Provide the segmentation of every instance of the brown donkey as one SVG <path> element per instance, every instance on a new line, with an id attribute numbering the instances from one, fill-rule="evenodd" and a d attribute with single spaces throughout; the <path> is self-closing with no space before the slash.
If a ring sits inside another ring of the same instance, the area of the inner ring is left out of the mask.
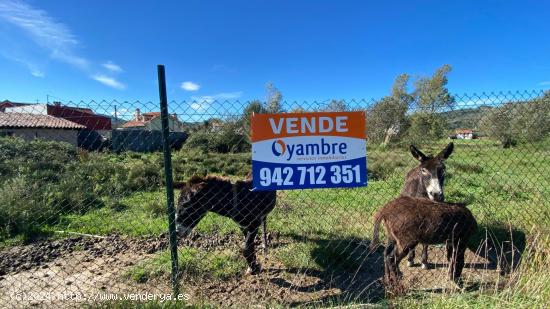
<path id="1" fill-rule="evenodd" d="M 469 240 L 477 228 L 477 222 L 469 210 L 462 204 L 438 202 L 423 198 L 417 198 L 401 196 L 391 201 L 384 206 L 374 216 L 374 222 L 373 240 L 371 244 L 371 249 L 375 248 L 378 242 L 379 224 L 383 221 L 388 240 L 384 252 L 385 282 L 390 285 L 396 284 L 401 276 L 399 269 L 399 264 L 402 259 L 419 244 L 446 244 L 447 254 L 447 259 L 449 263 L 449 276 L 457 285 L 462 286 L 461 275 L 464 264 L 464 256 Z"/>
<path id="2" fill-rule="evenodd" d="M 242 252 L 248 264 L 248 273 L 255 274 L 260 271 L 260 266 L 256 259 L 254 239 L 262 222 L 265 226 L 266 217 L 273 209 L 276 203 L 276 191 L 252 191 L 252 179 L 241 180 L 232 184 L 229 179 L 213 176 L 194 176 L 182 186 L 176 209 L 176 224 L 178 235 L 185 238 L 208 212 L 213 212 L 232 219 L 238 224 L 245 237 L 244 247 Z"/>
<path id="3" fill-rule="evenodd" d="M 408 172 L 405 179 L 405 184 L 400 196 L 420 197 L 429 198 L 430 200 L 444 202 L 444 190 L 445 168 L 444 161 L 450 156 L 454 148 L 454 143 L 449 143 L 436 157 L 427 156 L 413 145 L 410 146 L 411 155 L 421 163 L 418 166 Z M 422 251 L 422 257 L 421 264 L 424 269 L 428 268 L 428 246 L 424 244 Z M 415 251 L 411 249 L 408 259 L 408 266 L 414 266 Z"/>

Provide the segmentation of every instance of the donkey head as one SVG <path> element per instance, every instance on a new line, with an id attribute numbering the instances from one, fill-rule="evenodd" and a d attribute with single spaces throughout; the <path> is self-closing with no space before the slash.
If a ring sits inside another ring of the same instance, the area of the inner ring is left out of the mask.
<path id="1" fill-rule="evenodd" d="M 443 190 L 445 174 L 445 167 L 444 162 L 451 154 L 453 151 L 454 145 L 451 141 L 436 157 L 431 156 L 427 156 L 413 145 L 410 146 L 410 150 L 412 154 L 421 164 L 414 170 L 418 170 L 417 178 L 421 185 L 420 188 L 425 190 L 424 194 L 428 196 L 430 200 L 440 201 L 444 201 L 444 192 Z"/>
<path id="2" fill-rule="evenodd" d="M 209 190 L 207 182 L 199 177 L 194 177 L 181 188 L 180 195 L 178 199 L 176 211 L 176 230 L 179 236 L 184 237 L 188 236 L 192 230 L 204 216 L 210 208 L 209 204 L 213 203 L 210 190 Z"/>

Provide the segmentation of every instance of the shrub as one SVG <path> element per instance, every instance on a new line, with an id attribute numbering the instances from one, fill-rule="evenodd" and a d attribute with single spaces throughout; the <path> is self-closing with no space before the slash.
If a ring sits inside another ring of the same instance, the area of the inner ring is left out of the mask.
<path id="1" fill-rule="evenodd" d="M 203 152 L 230 153 L 246 152 L 250 151 L 251 147 L 247 137 L 243 132 L 242 125 L 237 122 L 228 122 L 223 124 L 220 128 L 213 131 L 204 131 L 191 134 L 184 146 L 184 150 L 188 151 L 193 149 L 197 149 Z"/>
<path id="2" fill-rule="evenodd" d="M 36 183 L 31 182 L 23 176 L 19 176 L 6 181 L 0 188 L 0 196 L 3 196 L 0 200 L 0 239 L 4 239 L 19 234 L 23 234 L 28 235 L 37 230 L 36 220 L 41 218 L 47 220 L 56 215 L 55 210 L 48 207 L 43 201 L 41 187 Z"/>
<path id="3" fill-rule="evenodd" d="M 159 166 L 149 161 L 142 162 L 138 161 L 136 162 L 132 162 L 128 167 L 127 173 L 127 178 L 125 184 L 125 188 L 130 191 L 145 190 L 149 190 L 157 188 L 161 185 L 162 181 L 162 177 Z"/>

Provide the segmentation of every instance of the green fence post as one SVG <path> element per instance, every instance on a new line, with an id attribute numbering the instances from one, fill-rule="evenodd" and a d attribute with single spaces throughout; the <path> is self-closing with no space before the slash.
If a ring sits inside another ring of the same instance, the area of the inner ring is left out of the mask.
<path id="1" fill-rule="evenodd" d="M 170 246 L 172 267 L 171 270 L 171 280 L 174 296 L 177 297 L 179 291 L 178 280 L 178 269 L 177 246 L 177 238 L 175 220 L 174 193 L 173 192 L 173 177 L 172 170 L 171 151 L 169 141 L 169 129 L 167 100 L 165 74 L 165 70 L 164 65 L 157 65 L 160 103 L 162 130 L 165 177 L 166 186 L 167 208 Z"/>

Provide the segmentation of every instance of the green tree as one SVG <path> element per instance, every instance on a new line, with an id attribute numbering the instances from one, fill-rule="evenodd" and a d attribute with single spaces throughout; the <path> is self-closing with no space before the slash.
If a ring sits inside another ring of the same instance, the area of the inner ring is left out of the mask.
<path id="1" fill-rule="evenodd" d="M 415 87 L 413 94 L 416 112 L 409 117 L 410 126 L 408 130 L 408 138 L 413 143 L 420 143 L 441 138 L 445 136 L 446 130 L 446 123 L 445 118 L 439 113 L 446 109 L 452 109 L 455 105 L 456 101 L 447 88 L 448 78 L 447 76 L 452 69 L 450 65 L 446 64 L 436 70 L 431 77 L 423 77 L 419 79 L 414 83 Z"/>
<path id="2" fill-rule="evenodd" d="M 347 104 L 342 100 L 338 100 L 334 99 L 329 102 L 324 110 L 327 111 L 334 112 L 338 112 L 347 111 L 348 109 Z"/>
<path id="3" fill-rule="evenodd" d="M 408 117 L 408 121 L 410 125 L 407 131 L 407 135 L 409 143 L 418 144 L 423 144 L 427 142 L 437 140 L 445 137 L 446 129 L 447 127 L 445 119 L 438 114 L 434 113 L 418 112 L 413 114 Z"/>
<path id="4" fill-rule="evenodd" d="M 449 92 L 447 88 L 448 79 L 447 76 L 452 69 L 450 65 L 446 64 L 437 69 L 431 77 L 425 77 L 418 79 L 415 83 L 415 89 L 414 94 L 416 105 L 420 111 L 432 114 L 446 108 L 453 108 L 455 104 L 455 99 Z"/>
<path id="5" fill-rule="evenodd" d="M 524 102 L 513 102 L 488 110 L 480 120 L 479 125 L 481 132 L 492 138 L 499 140 L 504 148 L 512 147 L 519 142 L 526 143 L 539 141 L 550 136 L 550 91 L 546 91 L 541 97 Z"/>
<path id="6" fill-rule="evenodd" d="M 272 82 L 268 82 L 266 85 L 267 97 L 267 111 L 270 113 L 278 113 L 283 112 L 282 105 L 282 101 L 283 97 L 281 92 L 274 86 Z"/>
<path id="7" fill-rule="evenodd" d="M 268 113 L 268 112 L 267 108 L 263 105 L 261 101 L 257 100 L 252 100 L 254 101 L 250 101 L 248 105 L 244 109 L 241 121 L 244 133 L 248 138 L 249 141 L 250 130 L 250 126 L 251 118 L 252 114 L 261 114 Z"/>
<path id="8" fill-rule="evenodd" d="M 367 133 L 370 141 L 376 143 L 381 143 L 386 146 L 407 130 L 407 121 L 406 114 L 410 105 L 413 101 L 413 96 L 408 93 L 407 89 L 409 78 L 408 74 L 401 74 L 396 79 L 392 88 L 390 96 L 385 97 L 376 103 L 371 109 L 367 111 Z"/>
<path id="9" fill-rule="evenodd" d="M 514 111 L 514 103 L 509 103 L 499 107 L 488 110 L 480 120 L 479 127 L 484 134 L 492 138 L 499 140 L 504 148 L 508 148 L 515 144 L 516 142 L 511 124 Z"/>

